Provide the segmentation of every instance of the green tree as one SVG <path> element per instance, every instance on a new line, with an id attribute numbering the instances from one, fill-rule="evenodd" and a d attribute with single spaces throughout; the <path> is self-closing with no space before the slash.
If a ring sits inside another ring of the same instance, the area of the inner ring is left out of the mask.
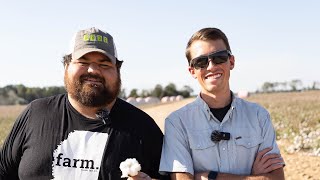
<path id="1" fill-rule="evenodd" d="M 15 86 L 17 91 L 17 96 L 24 98 L 25 98 L 26 93 L 27 89 L 27 87 L 23 86 L 25 85 L 20 84 Z"/>
<path id="2" fill-rule="evenodd" d="M 274 89 L 274 83 L 269 82 L 265 82 L 262 86 L 262 91 L 265 92 L 272 92 Z"/>
<path id="3" fill-rule="evenodd" d="M 64 88 L 65 87 L 61 87 L 53 86 L 52 87 L 48 87 L 43 89 L 43 92 L 41 92 L 44 97 L 52 96 L 54 95 L 61 94 L 66 92 Z"/>
<path id="4" fill-rule="evenodd" d="M 164 88 L 164 96 L 174 96 L 178 95 L 178 92 L 175 85 L 176 84 L 170 83 Z"/>
<path id="5" fill-rule="evenodd" d="M 151 92 L 151 96 L 161 98 L 165 95 L 164 94 L 163 87 L 159 84 L 157 84 L 153 90 Z"/>
<path id="6" fill-rule="evenodd" d="M 186 85 L 185 85 L 179 93 L 181 95 L 185 98 L 190 97 L 190 96 L 193 91 L 193 90 L 190 86 Z"/>
<path id="7" fill-rule="evenodd" d="M 296 80 L 292 80 L 290 83 L 290 86 L 292 91 L 298 91 L 296 90 L 301 89 L 302 85 L 302 81 L 298 79 L 294 79 Z"/>
<path id="8" fill-rule="evenodd" d="M 147 90 L 144 90 L 144 88 L 141 92 L 140 97 L 144 97 L 142 98 L 150 96 L 151 93 Z"/>
<path id="9" fill-rule="evenodd" d="M 312 90 L 316 90 L 320 89 L 320 82 L 314 81 L 311 88 Z"/>
<path id="10" fill-rule="evenodd" d="M 129 97 L 136 97 L 134 98 L 138 97 L 138 93 L 136 92 L 139 90 L 135 89 L 132 89 L 129 95 Z"/>

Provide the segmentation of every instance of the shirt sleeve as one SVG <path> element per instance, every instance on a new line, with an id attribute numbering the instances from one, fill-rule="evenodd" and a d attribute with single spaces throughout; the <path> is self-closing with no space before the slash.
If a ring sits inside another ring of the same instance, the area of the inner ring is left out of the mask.
<path id="1" fill-rule="evenodd" d="M 192 174 L 194 174 L 193 164 L 190 147 L 189 148 L 188 138 L 180 120 L 176 116 L 176 119 L 171 119 L 167 118 L 165 121 L 165 132 L 160 164 L 160 170 L 159 168 L 160 173 L 165 174 L 168 172 L 186 172 Z"/>
<path id="2" fill-rule="evenodd" d="M 26 123 L 29 116 L 30 110 L 30 106 L 28 106 L 20 115 L 15 122 L 11 131 L 7 137 L 4 143 L 2 148 L 0 150 L 0 180 L 9 179 L 18 179 L 18 170 L 23 151 L 23 144 L 25 137 L 25 133 Z"/>
<path id="3" fill-rule="evenodd" d="M 271 153 L 281 154 L 278 146 L 276 140 L 276 133 L 271 120 L 270 114 L 265 110 L 262 111 L 262 117 L 259 119 L 261 120 L 262 132 L 263 141 L 259 148 L 259 151 L 269 147 L 272 147 L 272 150 L 268 152 L 268 154 Z"/>

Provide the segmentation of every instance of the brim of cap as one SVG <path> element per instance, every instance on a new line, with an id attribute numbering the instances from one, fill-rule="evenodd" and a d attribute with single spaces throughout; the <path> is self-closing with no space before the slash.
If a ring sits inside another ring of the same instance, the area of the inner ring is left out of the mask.
<path id="1" fill-rule="evenodd" d="M 109 58 L 112 62 L 114 64 L 116 64 L 116 60 L 117 58 L 103 50 L 95 48 L 85 48 L 83 49 L 82 49 L 72 53 L 72 59 L 76 59 L 75 60 L 80 58 L 86 54 L 92 52 L 98 52 L 103 54 Z"/>

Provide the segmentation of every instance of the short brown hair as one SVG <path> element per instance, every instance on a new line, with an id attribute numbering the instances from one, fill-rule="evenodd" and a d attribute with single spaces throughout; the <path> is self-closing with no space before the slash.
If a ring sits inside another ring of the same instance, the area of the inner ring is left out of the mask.
<path id="1" fill-rule="evenodd" d="M 66 54 L 68 55 L 64 55 L 63 58 L 62 62 L 64 66 L 68 65 L 71 61 L 72 59 L 72 55 L 70 54 Z"/>
<path id="2" fill-rule="evenodd" d="M 186 57 L 187 59 L 189 64 L 190 64 L 191 58 L 190 47 L 194 41 L 200 40 L 205 41 L 211 40 L 215 40 L 222 39 L 225 44 L 227 48 L 231 53 L 231 51 L 227 36 L 219 29 L 217 28 L 204 28 L 194 33 L 188 42 L 186 49 Z"/>

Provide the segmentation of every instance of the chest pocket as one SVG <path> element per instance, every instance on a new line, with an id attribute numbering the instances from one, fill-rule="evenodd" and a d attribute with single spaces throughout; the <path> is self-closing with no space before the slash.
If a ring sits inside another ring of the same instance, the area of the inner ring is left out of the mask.
<path id="1" fill-rule="evenodd" d="M 231 164 L 231 168 L 234 169 L 234 173 L 239 174 L 249 174 L 251 173 L 251 169 L 257 153 L 259 149 L 260 145 L 263 141 L 263 138 L 258 134 L 246 134 L 249 133 L 244 131 L 244 132 L 235 135 L 232 139 L 233 143 L 232 147 L 234 152 L 230 154 L 233 163 Z"/>
<path id="2" fill-rule="evenodd" d="M 235 155 L 234 159 L 236 160 L 236 165 L 237 163 L 239 167 L 246 167 L 249 169 L 245 170 L 249 172 L 250 167 L 251 168 L 260 145 L 263 141 L 263 138 L 260 136 L 255 135 L 257 136 L 242 136 L 242 137 L 237 139 L 237 138 L 234 139 L 235 143 L 234 149 Z"/>
<path id="3" fill-rule="evenodd" d="M 216 144 L 213 142 L 212 142 L 210 138 L 212 131 L 211 129 L 208 129 L 204 130 L 191 130 L 188 136 L 190 147 L 193 150 L 202 150 L 210 148 L 215 146 Z"/>
<path id="4" fill-rule="evenodd" d="M 193 163 L 194 170 L 195 172 L 200 171 L 207 171 L 209 166 L 210 167 L 209 169 L 218 169 L 220 160 L 219 157 L 218 147 L 217 144 L 212 141 L 211 140 L 211 136 L 212 130 L 210 129 L 205 129 L 203 130 L 193 130 L 188 132 L 188 136 L 190 149 Z"/>
<path id="5" fill-rule="evenodd" d="M 254 137 L 242 137 L 238 139 L 235 139 L 235 143 L 237 146 L 241 146 L 246 148 L 248 149 L 256 147 L 263 142 L 262 138 L 258 136 Z"/>
<path id="6" fill-rule="evenodd" d="M 243 128 L 240 127 L 239 129 L 238 127 L 233 137 L 237 149 L 241 150 L 241 149 L 249 151 L 248 150 L 258 151 L 259 146 L 263 141 L 263 139 L 261 135 L 261 132 L 255 129 L 247 128 L 249 127 Z"/>

